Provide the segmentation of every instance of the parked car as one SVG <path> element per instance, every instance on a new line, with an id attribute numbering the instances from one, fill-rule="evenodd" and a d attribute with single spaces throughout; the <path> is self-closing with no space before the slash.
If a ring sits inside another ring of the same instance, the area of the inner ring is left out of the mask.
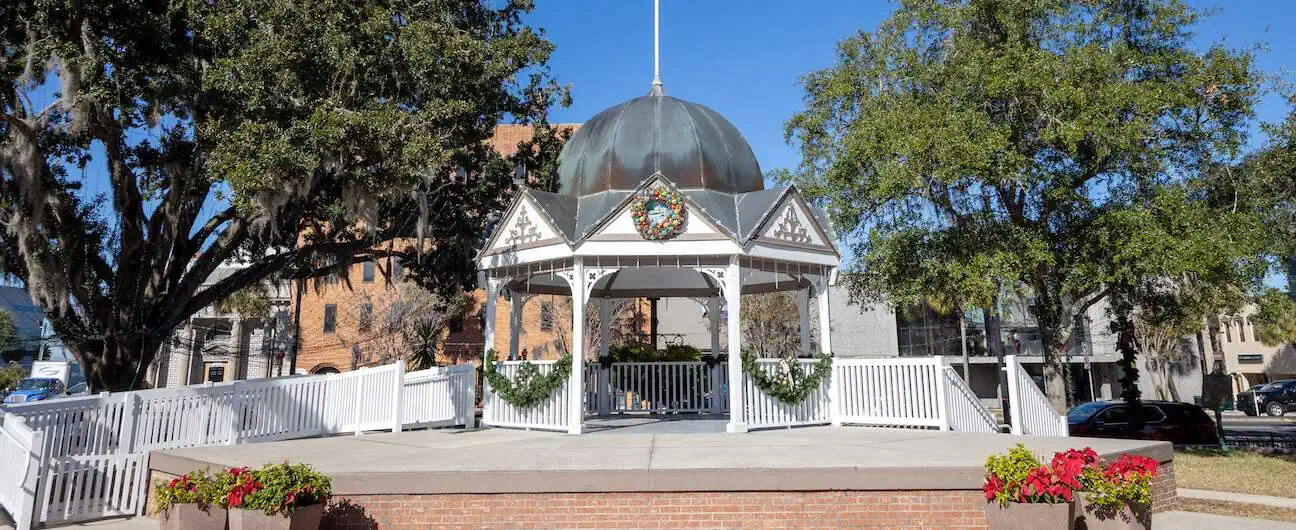
<path id="1" fill-rule="evenodd" d="M 1124 401 L 1095 401 L 1077 405 L 1068 412 L 1067 416 L 1070 435 L 1084 437 L 1121 438 L 1168 441 L 1177 445 L 1214 445 L 1218 443 L 1216 425 L 1203 408 L 1189 403 L 1162 401 L 1143 401 L 1143 412 L 1145 424 L 1141 430 L 1129 432 L 1129 407 Z"/>
<path id="2" fill-rule="evenodd" d="M 1236 407 L 1249 416 L 1255 416 L 1262 411 L 1271 416 L 1283 416 L 1286 412 L 1296 409 L 1296 380 L 1282 380 L 1258 385 L 1240 393 L 1236 397 Z"/>
<path id="3" fill-rule="evenodd" d="M 14 404 L 35 402 L 62 396 L 66 389 L 62 380 L 51 378 L 27 378 L 19 381 L 13 390 L 4 400 L 4 404 Z"/>

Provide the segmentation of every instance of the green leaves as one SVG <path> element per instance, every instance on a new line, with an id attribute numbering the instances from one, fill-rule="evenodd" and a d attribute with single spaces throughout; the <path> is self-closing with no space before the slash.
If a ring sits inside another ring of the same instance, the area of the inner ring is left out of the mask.
<path id="1" fill-rule="evenodd" d="M 1257 312 L 1249 318 L 1254 327 L 1256 339 L 1269 346 L 1280 346 L 1286 343 L 1296 343 L 1296 302 L 1290 294 L 1276 289 L 1269 289 L 1257 299 Z"/>
<path id="2" fill-rule="evenodd" d="M 540 374 L 536 365 L 528 361 L 523 361 L 519 366 L 515 378 L 511 380 L 499 373 L 494 365 L 494 350 L 487 353 L 483 368 L 484 377 L 490 385 L 490 391 L 504 401 L 520 408 L 528 408 L 536 406 L 546 400 L 567 381 L 571 374 L 573 356 L 568 352 L 558 359 L 547 374 Z"/>
<path id="3" fill-rule="evenodd" d="M 846 277 L 853 296 L 904 306 L 933 298 L 984 307 L 1001 286 L 1036 298 L 1035 316 L 1052 366 L 1048 379 L 1058 381 L 1057 361 L 1075 321 L 1115 282 L 1139 282 L 1150 277 L 1193 277 L 1241 292 L 1256 282 L 1257 224 L 1248 212 L 1231 211 L 1208 199 L 1201 182 L 1237 159 L 1262 79 L 1251 52 L 1214 47 L 1202 52 L 1187 45 L 1190 32 L 1200 14 L 1177 0 L 1144 2 L 1011 0 L 995 2 L 917 0 L 906 2 L 875 29 L 842 40 L 834 66 L 804 76 L 806 108 L 786 123 L 786 137 L 801 147 L 802 163 L 784 177 L 823 203 L 854 249 L 856 275 Z M 1050 393 L 1059 402 L 1060 385 L 1050 384 Z"/>
<path id="4" fill-rule="evenodd" d="M 765 394 L 787 404 L 795 405 L 802 402 L 812 393 L 817 391 L 831 372 L 832 358 L 830 354 L 820 354 L 816 356 L 817 361 L 808 374 L 796 357 L 780 357 L 773 373 L 768 373 L 758 362 L 757 356 L 753 351 L 745 350 L 741 353 L 742 371 L 752 379 L 753 384 Z"/>

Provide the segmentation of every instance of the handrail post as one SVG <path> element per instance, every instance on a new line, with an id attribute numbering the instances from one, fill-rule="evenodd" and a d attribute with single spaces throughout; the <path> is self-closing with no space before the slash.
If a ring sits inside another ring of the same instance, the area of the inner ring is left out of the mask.
<path id="1" fill-rule="evenodd" d="M 231 403 L 231 408 L 230 431 L 228 445 L 235 445 L 239 443 L 240 432 L 242 425 L 241 394 L 238 381 L 234 381 L 231 385 L 232 392 Z"/>
<path id="2" fill-rule="evenodd" d="M 937 406 L 938 422 L 938 428 L 942 431 L 950 431 L 949 406 L 949 402 L 946 395 L 945 374 L 943 370 L 944 366 L 941 357 L 937 356 L 932 358 L 932 366 L 934 378 Z"/>
<path id="3" fill-rule="evenodd" d="M 1016 355 L 1006 355 L 1004 368 L 1007 372 L 1011 433 L 1019 436 L 1023 434 L 1022 419 L 1022 401 L 1019 382 L 1018 380 L 1020 367 L 1017 362 Z"/>
<path id="4" fill-rule="evenodd" d="M 134 452 L 134 443 L 136 436 L 137 422 L 140 406 L 140 398 L 134 393 L 130 392 L 122 393 L 123 397 L 124 418 L 123 419 L 122 434 L 118 441 L 118 454 L 129 454 Z"/>
<path id="5" fill-rule="evenodd" d="M 396 381 L 393 402 L 393 412 L 394 418 L 392 428 L 392 432 L 401 432 L 403 427 L 403 398 L 405 386 L 405 377 L 406 369 L 404 360 L 398 360 L 396 363 Z"/>
<path id="6" fill-rule="evenodd" d="M 32 433 L 29 446 L 29 458 L 26 464 L 25 475 L 22 488 L 26 492 L 30 492 L 30 496 L 23 500 L 21 505 L 14 517 L 16 530 L 29 530 L 39 523 L 40 515 L 35 512 L 36 505 L 42 501 L 41 479 L 44 474 L 42 468 L 45 432 L 31 429 L 27 426 L 24 420 L 15 415 L 5 421 L 16 420 Z"/>

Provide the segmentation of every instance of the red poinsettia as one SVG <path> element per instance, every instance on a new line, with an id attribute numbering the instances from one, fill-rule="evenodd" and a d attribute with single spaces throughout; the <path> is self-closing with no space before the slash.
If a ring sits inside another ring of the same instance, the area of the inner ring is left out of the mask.
<path id="1" fill-rule="evenodd" d="M 1144 456 L 1124 454 L 1104 470 L 1104 478 L 1116 484 L 1133 480 L 1150 479 L 1156 476 L 1159 463 L 1154 459 Z"/>
<path id="2" fill-rule="evenodd" d="M 988 502 L 989 501 L 994 500 L 999 493 L 1003 491 L 1005 484 L 997 475 L 991 475 L 986 478 L 985 484 L 983 486 L 983 491 Z"/>
<path id="3" fill-rule="evenodd" d="M 229 472 L 234 478 L 234 482 L 229 491 L 226 497 L 228 507 L 239 507 L 243 505 L 245 498 L 261 490 L 263 486 L 257 479 L 255 475 L 246 467 L 231 468 Z"/>

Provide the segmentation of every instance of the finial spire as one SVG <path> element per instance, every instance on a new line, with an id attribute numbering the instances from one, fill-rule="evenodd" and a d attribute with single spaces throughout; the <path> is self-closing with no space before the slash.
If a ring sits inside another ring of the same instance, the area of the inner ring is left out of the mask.
<path id="1" fill-rule="evenodd" d="M 652 83 L 652 87 L 649 93 L 650 96 L 661 96 L 665 95 L 665 91 L 661 81 L 660 74 L 660 18 L 659 14 L 660 8 L 660 0 L 654 0 L 654 74 Z"/>

